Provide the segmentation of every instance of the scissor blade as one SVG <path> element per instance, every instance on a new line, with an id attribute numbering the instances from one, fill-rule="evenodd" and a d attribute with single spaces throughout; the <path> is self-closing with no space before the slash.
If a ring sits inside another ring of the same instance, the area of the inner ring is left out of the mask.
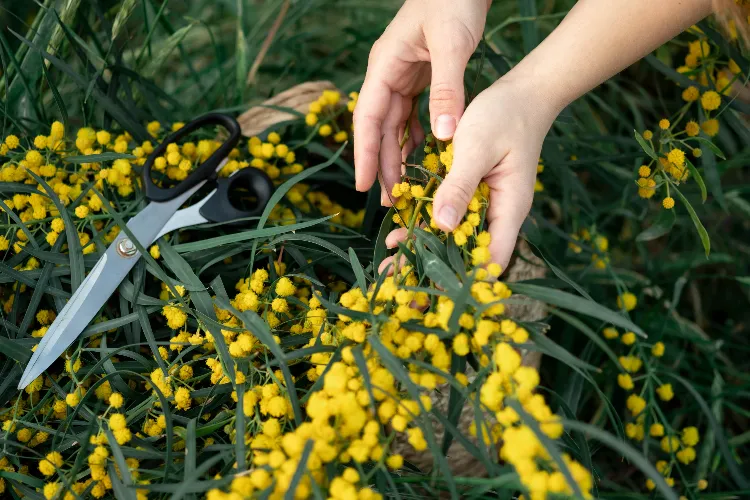
<path id="1" fill-rule="evenodd" d="M 17 387 L 21 390 L 44 372 L 76 339 L 98 312 L 137 261 L 137 259 L 124 259 L 111 254 L 115 247 L 111 247 L 95 266 L 73 295 L 44 335 L 28 364 Z"/>

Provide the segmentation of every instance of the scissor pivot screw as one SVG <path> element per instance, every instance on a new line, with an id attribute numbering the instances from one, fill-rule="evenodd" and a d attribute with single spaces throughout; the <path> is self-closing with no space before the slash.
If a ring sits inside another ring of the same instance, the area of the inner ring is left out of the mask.
<path id="1" fill-rule="evenodd" d="M 119 242 L 117 246 L 117 250 L 118 254 L 122 256 L 127 258 L 132 257 L 137 253 L 137 249 L 131 240 L 126 237 Z"/>

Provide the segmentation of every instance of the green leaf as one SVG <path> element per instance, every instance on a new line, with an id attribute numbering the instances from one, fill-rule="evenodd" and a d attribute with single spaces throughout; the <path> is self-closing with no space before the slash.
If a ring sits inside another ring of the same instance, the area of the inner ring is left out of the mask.
<path id="1" fill-rule="evenodd" d="M 654 160 L 658 161 L 658 157 L 653 148 L 642 136 L 637 130 L 634 130 L 635 137 L 637 141 L 641 147 L 648 155 L 650 157 Z"/>
<path id="2" fill-rule="evenodd" d="M 248 59 L 248 45 L 244 31 L 243 22 L 243 2 L 240 0 L 236 0 L 236 7 L 237 12 L 236 21 L 236 35 L 235 48 L 236 70 L 235 74 L 236 96 L 236 102 L 243 102 L 249 68 Z"/>
<path id="3" fill-rule="evenodd" d="M 335 217 L 335 214 L 310 221 L 288 225 L 282 225 L 259 229 L 245 231 L 188 243 L 177 244 L 172 247 L 179 253 L 189 253 L 238 242 L 250 240 L 254 240 L 282 234 L 293 233 L 294 231 L 314 226 Z"/>
<path id="4" fill-rule="evenodd" d="M 373 270 L 376 276 L 380 274 L 378 270 L 382 262 L 385 260 L 388 250 L 385 243 L 386 238 L 393 228 L 394 224 L 392 218 L 395 213 L 395 209 L 391 207 L 383 219 L 375 242 L 372 265 L 373 265 Z"/>
<path id="5" fill-rule="evenodd" d="M 603 338 L 586 325 L 585 323 L 577 318 L 558 309 L 553 309 L 549 312 L 553 315 L 557 316 L 565 321 L 569 324 L 583 333 L 594 343 L 608 356 L 615 366 L 619 366 L 620 364 L 618 358 Z"/>
<path id="6" fill-rule="evenodd" d="M 539 43 L 539 34 L 536 19 L 537 13 L 536 0 L 518 0 L 519 12 L 520 15 L 524 20 L 521 25 L 521 31 L 524 53 L 529 54 Z"/>
<path id="7" fill-rule="evenodd" d="M 707 186 L 723 210 L 728 211 L 727 200 L 723 191 L 721 177 L 717 167 L 716 156 L 720 156 L 711 150 L 709 151 L 704 151 L 702 157 L 702 164 Z M 706 141 L 710 144 L 714 144 L 709 141 Z"/>
<path id="8" fill-rule="evenodd" d="M 114 20 L 112 27 L 112 32 L 111 41 L 113 42 L 118 36 L 121 30 L 127 21 L 136 5 L 137 0 L 124 0 L 121 5 L 119 10 Z"/>
<path id="9" fill-rule="evenodd" d="M 50 78 L 46 65 L 42 59 L 41 67 L 43 71 L 45 79 L 52 93 L 57 107 L 60 113 L 61 118 L 65 129 L 68 129 L 68 117 L 65 104 L 57 88 Z"/>
<path id="10" fill-rule="evenodd" d="M 657 471 L 650 461 L 629 444 L 624 441 L 593 425 L 575 420 L 566 420 L 561 421 L 567 430 L 576 430 L 601 442 L 618 453 L 637 467 L 650 479 L 654 482 L 659 493 L 668 500 L 678 500 L 678 497 L 665 481 L 663 476 Z"/>
<path id="11" fill-rule="evenodd" d="M 591 300 L 585 299 L 569 293 L 546 287 L 524 283 L 507 283 L 508 287 L 515 293 L 521 294 L 561 308 L 571 310 L 581 314 L 593 317 L 631 331 L 645 338 L 647 337 L 644 331 L 634 323 L 624 316 L 603 306 Z"/>
<path id="12" fill-rule="evenodd" d="M 306 468 L 308 460 L 313 448 L 314 443 L 312 439 L 308 439 L 305 444 L 296 469 L 291 481 L 284 496 L 284 500 L 295 500 L 297 487 L 300 482 L 307 471 Z"/>
<path id="13" fill-rule="evenodd" d="M 95 163 L 120 159 L 126 159 L 131 160 L 137 158 L 131 154 L 111 152 L 107 152 L 103 153 L 88 155 L 76 155 L 63 157 L 63 161 L 70 163 Z"/>
<path id="14" fill-rule="evenodd" d="M 667 234 L 670 232 L 676 221 L 676 216 L 673 210 L 661 210 L 651 226 L 640 233 L 636 236 L 635 240 L 640 242 L 651 241 Z"/>
<path id="15" fill-rule="evenodd" d="M 20 342 L 8 338 L 0 335 L 0 350 L 5 355 L 16 360 L 22 365 L 26 365 L 28 362 L 32 354 L 31 350 L 22 346 Z"/>
<path id="16" fill-rule="evenodd" d="M 324 239 L 308 234 L 296 233 L 294 234 L 286 234 L 269 242 L 269 245 L 276 245 L 282 242 L 295 241 L 302 241 L 312 243 L 328 250 L 342 259 L 348 264 L 349 262 L 349 258 L 347 254 L 343 252 L 340 248 Z"/>
<path id="17" fill-rule="evenodd" d="M 696 136 L 691 138 L 690 140 L 694 140 L 698 141 L 702 144 L 706 145 L 712 153 L 723 160 L 727 160 L 724 154 L 719 147 L 710 140 L 700 136 Z"/>
<path id="18" fill-rule="evenodd" d="M 357 283 L 363 293 L 367 293 L 367 280 L 364 271 L 358 258 L 353 248 L 349 247 L 348 251 L 349 255 L 349 260 L 352 266 L 352 268 L 357 280 Z"/>
<path id="19" fill-rule="evenodd" d="M 700 189 L 702 202 L 705 203 L 707 196 L 707 191 L 706 186 L 700 174 L 696 168 L 689 159 L 686 158 L 686 164 L 693 177 L 697 183 Z"/>
<path id="20" fill-rule="evenodd" d="M 149 62 L 142 72 L 143 76 L 148 77 L 153 77 L 158 72 L 177 46 L 180 45 L 185 37 L 195 24 L 195 21 L 177 30 L 165 40 L 160 48 L 153 58 Z"/>
<path id="21" fill-rule="evenodd" d="M 461 284 L 459 283 L 454 270 L 434 254 L 426 250 L 422 254 L 421 258 L 425 273 L 436 285 L 445 290 L 452 296 L 457 295 L 461 290 Z"/>
<path id="22" fill-rule="evenodd" d="M 596 372 L 600 372 L 600 369 L 580 359 L 545 335 L 538 332 L 534 329 L 529 328 L 530 337 L 534 343 L 529 346 L 529 350 L 534 350 L 539 351 L 562 362 L 569 367 L 584 370 Z"/>
<path id="23" fill-rule="evenodd" d="M 675 187 L 672 187 L 684 204 L 694 224 L 699 236 L 705 252 L 706 257 L 708 257 L 710 253 L 710 238 L 705 228 L 701 222 L 692 206 L 684 195 Z"/>

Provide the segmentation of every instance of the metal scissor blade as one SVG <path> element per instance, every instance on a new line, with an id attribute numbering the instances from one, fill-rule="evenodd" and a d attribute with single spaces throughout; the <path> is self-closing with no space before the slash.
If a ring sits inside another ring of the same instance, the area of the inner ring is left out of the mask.
<path id="1" fill-rule="evenodd" d="M 17 388 L 23 389 L 46 370 L 76 339 L 98 312 L 137 261 L 137 259 L 124 259 L 117 256 L 113 257 L 110 251 L 116 251 L 112 245 L 81 284 L 49 328 L 38 345 L 25 370 Z"/>
<path id="2" fill-rule="evenodd" d="M 216 190 L 213 190 L 205 197 L 197 203 L 186 208 L 177 211 L 169 220 L 160 231 L 154 240 L 170 232 L 184 227 L 202 224 L 209 222 L 207 219 L 200 214 L 201 207 L 215 194 Z"/>

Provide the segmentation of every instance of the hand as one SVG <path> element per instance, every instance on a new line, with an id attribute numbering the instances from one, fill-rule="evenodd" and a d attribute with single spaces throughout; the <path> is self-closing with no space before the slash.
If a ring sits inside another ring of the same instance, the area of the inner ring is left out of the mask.
<path id="1" fill-rule="evenodd" d="M 410 115 L 413 99 L 430 84 L 430 114 L 433 135 L 444 141 L 452 137 L 464 109 L 464 92 L 463 77 L 467 62 L 481 39 L 490 0 L 407 0 L 381 37 L 374 45 L 370 53 L 367 72 L 354 114 L 354 147 L 357 191 L 367 191 L 373 184 L 381 167 L 381 201 L 383 205 L 390 205 L 388 194 L 402 175 L 401 165 L 406 156 L 425 137 L 416 117 Z M 402 151 L 399 144 L 407 121 L 410 121 L 410 139 Z"/>
<path id="2" fill-rule="evenodd" d="M 538 164 L 542 143 L 551 125 L 561 108 L 559 104 L 546 97 L 549 93 L 540 91 L 538 80 L 526 74 L 522 75 L 513 70 L 479 95 L 467 108 L 459 124 L 453 139 L 453 166 L 434 195 L 433 214 L 437 225 L 444 231 L 452 231 L 461 221 L 480 181 L 484 180 L 490 188 L 490 197 L 487 215 L 491 237 L 490 249 L 493 261 L 498 263 L 505 269 L 513 251 L 520 228 L 531 207 Z M 387 235 L 386 245 L 392 248 L 406 237 L 406 229 L 400 228 Z"/>

